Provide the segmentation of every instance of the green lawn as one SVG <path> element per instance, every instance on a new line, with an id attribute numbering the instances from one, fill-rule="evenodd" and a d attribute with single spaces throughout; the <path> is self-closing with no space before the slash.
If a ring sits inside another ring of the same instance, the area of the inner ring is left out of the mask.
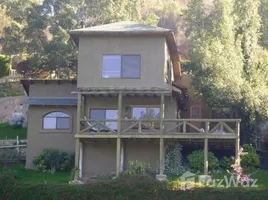
<path id="1" fill-rule="evenodd" d="M 0 173 L 6 173 L 11 172 L 9 173 L 14 173 L 18 179 L 21 183 L 46 183 L 63 184 L 67 184 L 71 179 L 71 173 L 69 172 L 58 172 L 53 174 L 51 173 L 45 173 L 37 171 L 24 169 L 22 166 L 18 165 L 17 165 L 10 168 L 4 168 L 0 169 Z"/>
<path id="2" fill-rule="evenodd" d="M 17 136 L 19 136 L 19 139 L 26 139 L 27 137 L 27 129 L 23 128 L 14 128 L 10 127 L 7 123 L 0 123 L 0 140 L 9 139 L 16 139 Z"/>

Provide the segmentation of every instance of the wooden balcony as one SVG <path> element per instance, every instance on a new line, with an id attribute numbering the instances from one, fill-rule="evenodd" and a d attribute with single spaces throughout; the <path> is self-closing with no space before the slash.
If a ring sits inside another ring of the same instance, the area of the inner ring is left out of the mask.
<path id="1" fill-rule="evenodd" d="M 145 138 L 167 138 L 200 139 L 204 138 L 221 139 L 234 139 L 239 138 L 239 134 L 240 120 L 238 119 L 169 119 L 157 120 L 137 119 L 105 120 L 80 119 L 80 131 L 76 135 L 77 138 Z"/>

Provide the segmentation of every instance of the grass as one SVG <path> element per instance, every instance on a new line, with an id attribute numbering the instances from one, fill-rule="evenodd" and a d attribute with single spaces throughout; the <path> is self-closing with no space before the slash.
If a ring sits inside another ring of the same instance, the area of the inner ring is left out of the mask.
<path id="1" fill-rule="evenodd" d="M 17 136 L 19 136 L 19 139 L 26 139 L 27 137 L 27 129 L 25 128 L 14 128 L 10 126 L 6 123 L 0 123 L 0 140 L 9 139 L 16 139 Z"/>
<path id="2" fill-rule="evenodd" d="M 16 165 L 9 168 L 4 168 L 0 169 L 0 173 L 14 173 L 19 181 L 22 183 L 28 183 L 37 184 L 44 183 L 63 184 L 67 184 L 71 179 L 71 172 L 57 172 L 53 174 L 51 173 L 45 173 L 38 171 L 31 170 L 25 169 L 20 165 Z"/>

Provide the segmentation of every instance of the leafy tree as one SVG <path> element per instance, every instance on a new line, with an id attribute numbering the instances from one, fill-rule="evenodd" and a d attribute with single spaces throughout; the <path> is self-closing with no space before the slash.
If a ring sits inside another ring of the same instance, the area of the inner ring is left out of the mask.
<path id="1" fill-rule="evenodd" d="M 11 58 L 7 56 L 3 55 L 0 54 L 0 78 L 8 75 L 10 70 L 11 62 Z"/>
<path id="2" fill-rule="evenodd" d="M 202 0 L 191 0 L 189 4 L 188 17 L 188 37 L 190 41 L 190 52 L 192 63 L 189 70 L 193 75 L 193 83 L 199 95 L 201 95 L 206 103 L 211 106 L 219 109 L 223 107 L 228 107 L 236 111 L 238 115 L 242 118 L 242 132 L 247 135 L 252 133 L 256 121 L 268 117 L 268 87 L 267 80 L 268 66 L 267 53 L 258 45 L 259 39 L 260 21 L 260 17 L 258 13 L 259 5 L 259 1 L 253 0 L 247 0 L 243 1 L 235 0 L 216 0 L 214 3 L 214 8 L 211 12 L 207 13 Z"/>

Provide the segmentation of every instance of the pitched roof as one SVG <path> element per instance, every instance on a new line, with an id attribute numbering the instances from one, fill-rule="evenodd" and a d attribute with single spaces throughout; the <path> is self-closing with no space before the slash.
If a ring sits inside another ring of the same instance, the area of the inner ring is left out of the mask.
<path id="1" fill-rule="evenodd" d="M 173 65 L 175 78 L 179 78 L 181 75 L 181 70 L 179 62 L 180 62 L 179 54 L 175 40 L 174 33 L 169 29 L 154 26 L 135 22 L 127 21 L 123 21 L 119 22 L 113 23 L 108 24 L 90 27 L 72 30 L 70 33 L 71 37 L 76 44 L 77 45 L 79 45 L 79 36 L 97 36 L 120 35 L 134 35 L 132 36 L 144 35 L 151 36 L 156 35 L 160 35 L 165 36 Z"/>
<path id="2" fill-rule="evenodd" d="M 120 21 L 122 22 L 118 22 L 107 24 L 95 26 L 85 28 L 77 29 L 70 31 L 71 36 L 72 35 L 79 34 L 94 34 L 99 33 L 97 34 L 104 33 L 151 33 L 163 33 L 171 31 L 169 30 L 171 29 L 167 29 L 150 25 L 140 23 L 129 21 Z"/>

